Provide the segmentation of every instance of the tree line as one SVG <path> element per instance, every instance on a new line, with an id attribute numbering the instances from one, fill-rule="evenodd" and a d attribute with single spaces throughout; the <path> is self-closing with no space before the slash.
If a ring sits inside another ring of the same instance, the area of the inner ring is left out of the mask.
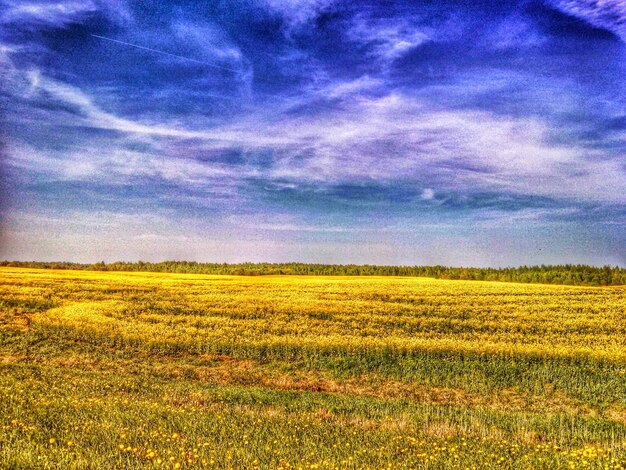
<path id="1" fill-rule="evenodd" d="M 607 266 L 600 267 L 578 264 L 527 266 L 500 268 L 483 268 L 435 266 L 396 266 L 343 264 L 287 263 L 204 263 L 184 261 L 166 261 L 153 263 L 141 261 L 85 264 L 65 262 L 39 262 L 1 261 L 0 266 L 57 269 L 93 270 L 102 271 L 135 271 L 203 274 L 252 275 L 307 275 L 330 276 L 403 276 L 426 277 L 439 279 L 495 281 L 592 286 L 626 285 L 626 268 Z"/>

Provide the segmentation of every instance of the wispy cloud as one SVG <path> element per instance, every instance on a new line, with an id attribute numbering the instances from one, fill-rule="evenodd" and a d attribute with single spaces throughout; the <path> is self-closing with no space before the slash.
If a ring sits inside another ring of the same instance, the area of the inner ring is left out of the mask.
<path id="1" fill-rule="evenodd" d="M 333 225 L 328 223 L 328 221 L 321 221 L 318 223 L 308 223 L 301 218 L 291 214 L 283 214 L 271 213 L 264 216 L 260 216 L 256 214 L 250 215 L 242 215 L 230 216 L 225 219 L 226 222 L 240 229 L 244 229 L 256 231 L 291 232 L 348 233 L 353 233 L 379 231 L 385 231 L 389 228 L 377 228 L 362 226 Z"/>
<path id="2" fill-rule="evenodd" d="M 598 28 L 606 29 L 619 37 L 626 43 L 626 1 L 618 0 L 548 0 L 549 4 L 566 14 L 572 16 L 579 18 L 589 23 Z"/>
<path id="3" fill-rule="evenodd" d="M 358 98 L 331 116 L 267 119 L 261 111 L 236 123 L 206 129 L 185 127 L 183 123 L 148 123 L 122 118 L 100 109 L 88 95 L 73 87 L 31 72 L 33 87 L 71 111 L 63 125 L 108 129 L 153 140 L 166 137 L 183 140 L 194 139 L 204 143 L 198 150 L 204 154 L 212 149 L 243 148 L 247 156 L 242 164 L 226 165 L 221 162 L 212 163 L 211 158 L 181 160 L 173 155 L 145 155 L 139 152 L 108 150 L 104 172 L 158 175 L 167 180 L 196 181 L 217 176 L 257 177 L 323 185 L 359 181 L 412 181 L 424 184 L 437 184 L 430 189 L 436 191 L 462 187 L 466 190 L 494 190 L 551 196 L 626 202 L 621 188 L 626 187 L 626 174 L 619 159 L 601 159 L 598 152 L 556 142 L 558 130 L 536 118 L 507 118 L 482 111 L 434 111 L 427 100 L 420 100 L 396 93 L 378 98 Z M 89 171 L 96 162 L 78 161 L 66 153 L 63 165 L 75 176 Z M 255 164 L 255 155 L 269 152 L 271 157 Z"/>
<path id="4" fill-rule="evenodd" d="M 80 20 L 99 9 L 95 2 L 88 1 L 38 2 L 21 2 L 7 1 L 3 2 L 5 7 L 4 11 L 0 16 L 0 21 L 4 23 L 15 24 L 28 24 L 34 27 L 49 26 L 62 27 Z"/>
<path id="5" fill-rule="evenodd" d="M 77 1 L 73 0 L 51 1 L 32 0 L 28 1 L 4 0 L 0 3 L 3 7 L 3 11 L 0 15 L 0 23 L 11 25 L 12 27 L 33 29 L 50 28 L 63 28 L 69 25 L 79 23 L 97 13 L 103 13 L 109 17 L 119 20 L 128 20 L 130 15 L 123 1 L 113 0 L 85 0 Z"/>
<path id="6" fill-rule="evenodd" d="M 455 248 L 465 236 L 478 261 L 494 260 L 467 227 L 488 231 L 517 226 L 539 235 L 543 226 L 573 234 L 592 222 L 607 228 L 610 238 L 593 235 L 610 253 L 623 239 L 615 233 L 626 210 L 624 107 L 624 46 L 580 22 L 515 2 L 468 8 L 458 3 L 399 4 L 385 9 L 375 2 L 346 4 L 323 0 L 244 2 L 234 9 L 232 2 L 215 2 L 204 9 L 183 5 L 130 4 L 95 1 L 18 2 L 9 0 L 0 14 L 0 105 L 3 110 L 3 176 L 16 224 L 14 241 L 35 239 L 35 231 L 54 226 L 63 240 L 71 236 L 62 226 L 67 219 L 90 221 L 90 213 L 121 215 L 108 229 L 112 241 L 130 227 L 125 240 L 140 254 L 172 244 L 191 247 L 187 257 L 239 241 L 249 257 L 257 244 L 269 255 L 325 252 L 325 257 L 351 240 L 357 247 L 348 254 L 373 246 L 387 262 L 404 261 L 393 249 L 397 240 L 429 239 L 429 247 L 440 256 L 465 256 Z M 591 3 L 554 0 L 552 7 L 619 35 L 623 24 L 619 2 Z M 38 217 L 37 227 L 28 237 L 28 216 Z M 76 246 L 96 236 L 86 230 Z M 191 235 L 183 241 L 180 220 Z"/>
<path id="7" fill-rule="evenodd" d="M 404 19 L 370 18 L 366 16 L 358 16 L 350 20 L 346 34 L 347 38 L 360 44 L 367 48 L 369 55 L 387 64 L 401 57 L 408 52 L 429 41 L 430 37 L 427 33 L 417 27 L 415 19 L 409 18 Z"/>
<path id="8" fill-rule="evenodd" d="M 497 50 L 515 50 L 526 49 L 530 47 L 536 48 L 546 44 L 547 38 L 534 28 L 531 20 L 524 15 L 518 12 L 514 12 L 504 18 L 497 23 L 493 25 L 493 29 L 486 35 L 485 39 L 489 44 Z"/>
<path id="9" fill-rule="evenodd" d="M 271 11 L 280 15 L 284 20 L 289 28 L 301 28 L 324 12 L 331 10 L 336 2 L 335 0 L 262 0 L 261 4 L 264 4 Z"/>
<path id="10" fill-rule="evenodd" d="M 215 25 L 210 23 L 200 23 L 177 19 L 172 23 L 171 28 L 177 39 L 181 41 L 194 50 L 199 51 L 208 59 L 220 60 L 226 63 L 232 62 L 239 63 L 244 59 L 240 49 L 228 36 L 225 32 Z"/>

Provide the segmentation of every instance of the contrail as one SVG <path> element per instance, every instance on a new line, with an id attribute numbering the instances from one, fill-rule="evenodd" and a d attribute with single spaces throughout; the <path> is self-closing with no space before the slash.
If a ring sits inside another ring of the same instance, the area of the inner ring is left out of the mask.
<path id="1" fill-rule="evenodd" d="M 181 59 L 208 66 L 216 69 L 228 71 L 235 73 L 239 71 L 232 69 L 216 65 L 196 59 L 175 54 L 126 42 L 90 33 L 90 36 L 103 40 L 140 49 Z M 287 102 L 292 103 L 291 99 L 276 95 L 269 94 L 265 96 Z M 317 106 L 329 109 L 335 109 L 329 105 L 318 103 Z M 213 95 L 216 97 L 227 99 L 236 99 L 221 95 Z M 304 105 L 301 103 L 296 103 L 296 105 Z"/>
<path id="2" fill-rule="evenodd" d="M 134 44 L 110 38 L 94 34 L 90 34 L 90 36 L 104 40 L 136 48 L 169 56 L 205 65 L 214 68 L 218 69 L 232 72 L 237 73 L 236 70 L 220 66 L 203 61 L 167 52 Z"/>

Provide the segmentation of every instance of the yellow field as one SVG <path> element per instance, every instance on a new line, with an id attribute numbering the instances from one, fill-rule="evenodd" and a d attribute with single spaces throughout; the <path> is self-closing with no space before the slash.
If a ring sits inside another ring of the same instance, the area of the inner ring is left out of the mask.
<path id="1" fill-rule="evenodd" d="M 147 466 L 203 468 L 529 468 L 623 468 L 626 451 L 626 287 L 601 288 L 384 277 L 255 277 L 37 270 L 2 268 L 0 272 L 1 406 L 0 460 L 10 468 L 143 468 Z"/>

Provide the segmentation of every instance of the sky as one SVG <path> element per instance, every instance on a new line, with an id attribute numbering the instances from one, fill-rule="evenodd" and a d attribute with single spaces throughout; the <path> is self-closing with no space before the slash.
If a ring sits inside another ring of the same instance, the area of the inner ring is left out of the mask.
<path id="1" fill-rule="evenodd" d="M 574 263 L 626 265 L 626 2 L 622 0 L 439 0 L 435 1 L 243 0 L 133 2 L 124 0 L 0 0 L 0 259 L 91 262 L 181 260 L 221 262 L 246 261 L 475 266 Z"/>

